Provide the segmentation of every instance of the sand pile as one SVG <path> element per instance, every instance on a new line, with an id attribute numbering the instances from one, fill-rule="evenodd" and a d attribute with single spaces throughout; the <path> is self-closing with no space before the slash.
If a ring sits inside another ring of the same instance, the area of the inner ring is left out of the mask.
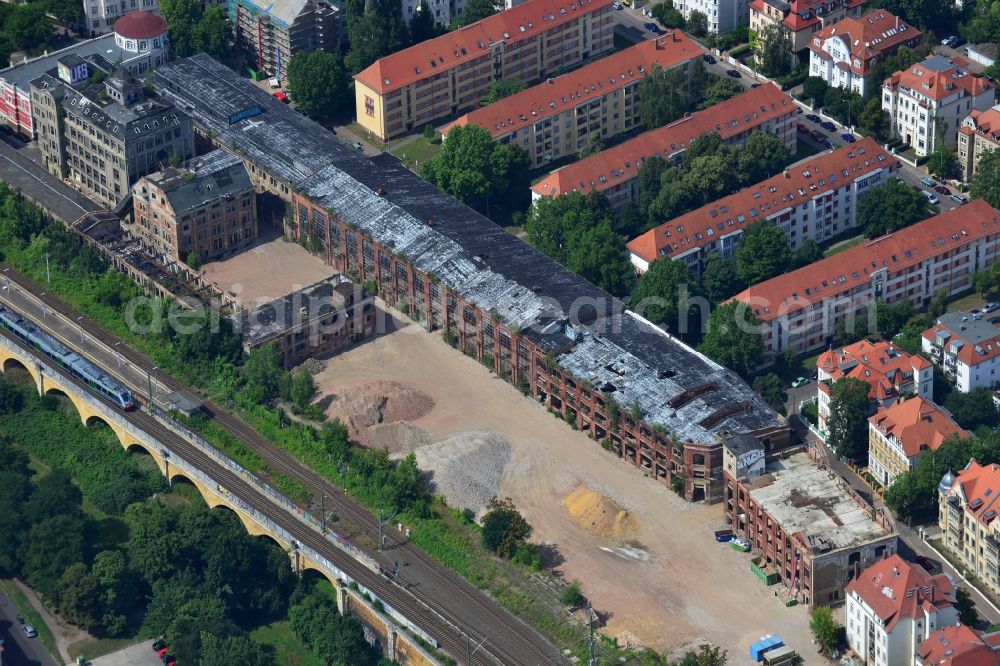
<path id="1" fill-rule="evenodd" d="M 387 449 L 392 458 L 401 458 L 413 451 L 429 443 L 430 439 L 425 431 L 410 423 L 401 421 L 387 423 L 379 423 L 368 427 L 366 433 L 368 447 L 375 449 Z"/>
<path id="2" fill-rule="evenodd" d="M 443 440 L 416 450 L 416 460 L 419 467 L 429 474 L 430 485 L 433 492 L 444 495 L 449 505 L 458 508 L 470 508 L 478 514 L 490 499 L 498 494 L 505 470 L 511 459 L 510 443 L 495 433 L 487 431 L 465 431 L 452 434 Z"/>
<path id="3" fill-rule="evenodd" d="M 582 485 L 563 498 L 563 505 L 576 523 L 582 528 L 596 535 L 609 538 L 626 538 L 634 535 L 638 530 L 639 524 L 634 515 L 624 509 L 615 501 Z"/>
<path id="4" fill-rule="evenodd" d="M 328 418 L 338 418 L 346 424 L 353 439 L 363 445 L 368 445 L 373 434 L 378 436 L 380 441 L 379 446 L 386 446 L 387 434 L 370 432 L 373 425 L 416 420 L 427 414 L 434 406 L 434 401 L 424 393 L 397 382 L 387 381 L 373 381 L 347 386 L 337 392 L 326 411 Z M 396 451 L 397 445 L 387 446 L 392 451 Z"/>

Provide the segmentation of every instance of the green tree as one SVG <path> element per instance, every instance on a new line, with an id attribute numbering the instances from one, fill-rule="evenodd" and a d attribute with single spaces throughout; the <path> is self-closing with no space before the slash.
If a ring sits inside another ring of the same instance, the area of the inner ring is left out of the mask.
<path id="1" fill-rule="evenodd" d="M 668 258 L 662 258 L 652 263 L 647 271 L 641 275 L 635 288 L 632 292 L 629 303 L 631 309 L 653 322 L 664 327 L 671 332 L 686 339 L 697 338 L 701 331 L 701 317 L 707 313 L 708 301 L 704 300 L 700 285 L 692 278 L 684 261 L 674 261 Z"/>
<path id="2" fill-rule="evenodd" d="M 87 566 L 81 562 L 76 562 L 68 567 L 60 577 L 56 586 L 58 597 L 58 609 L 65 619 L 73 624 L 89 629 L 95 628 L 101 615 L 100 602 L 100 586 L 98 581 L 88 570 Z"/>
<path id="3" fill-rule="evenodd" d="M 986 151 L 980 158 L 976 166 L 975 174 L 972 181 L 970 191 L 970 197 L 974 199 L 981 198 L 995 208 L 1000 207 L 1000 151 Z"/>
<path id="4" fill-rule="evenodd" d="M 702 95 L 702 99 L 697 109 L 705 109 L 709 108 L 743 93 L 745 89 L 739 82 L 728 77 L 722 77 L 709 74 Z"/>
<path id="5" fill-rule="evenodd" d="M 72 565 L 83 561 L 85 554 L 84 527 L 86 523 L 77 516 L 65 514 L 53 517 L 34 524 L 30 527 L 21 543 L 19 557 L 22 564 L 22 574 L 29 584 L 46 596 L 56 597 L 60 577 Z"/>
<path id="6" fill-rule="evenodd" d="M 452 127 L 439 152 L 420 166 L 420 173 L 423 178 L 472 207 L 489 215 L 491 208 L 498 210 L 517 210 L 526 207 L 530 180 L 528 155 L 519 147 L 511 144 L 501 144 L 494 141 L 487 130 L 475 125 Z"/>
<path id="7" fill-rule="evenodd" d="M 193 250 L 188 253 L 185 264 L 186 263 L 191 270 L 198 271 L 201 267 L 201 261 L 197 253 Z"/>
<path id="8" fill-rule="evenodd" d="M 242 371 L 246 382 L 244 389 L 244 395 L 250 403 L 266 403 L 278 396 L 279 379 L 282 372 L 280 365 L 280 354 L 274 342 L 269 342 L 250 351 L 243 365 Z"/>
<path id="9" fill-rule="evenodd" d="M 821 77 L 815 76 L 808 76 L 803 84 L 803 97 L 819 100 L 823 99 L 828 87 L 826 80 Z"/>
<path id="10" fill-rule="evenodd" d="M 876 96 L 868 100 L 858 118 L 858 126 L 863 130 L 880 140 L 886 138 L 891 124 L 891 120 L 887 111 L 883 110 L 880 98 Z"/>
<path id="11" fill-rule="evenodd" d="M 985 296 L 995 292 L 1000 288 L 1000 262 L 993 262 L 985 269 L 976 272 L 973 277 L 974 286 L 977 292 Z"/>
<path id="12" fill-rule="evenodd" d="M 702 262 L 701 283 L 703 289 L 712 303 L 719 303 L 739 292 L 744 286 L 737 273 L 735 262 L 731 259 L 724 258 L 717 252 L 712 251 L 706 254 Z"/>
<path id="13" fill-rule="evenodd" d="M 779 23 L 767 22 L 765 26 L 758 32 L 755 53 L 756 62 L 759 70 L 769 77 L 776 77 L 784 75 L 791 71 L 793 45 L 788 31 Z"/>
<path id="14" fill-rule="evenodd" d="M 717 307 L 711 314 L 709 318 L 707 331 L 698 349 L 720 364 L 730 368 L 745 377 L 750 376 L 763 360 L 764 348 L 760 321 L 743 302 L 732 301 Z"/>
<path id="15" fill-rule="evenodd" d="M 351 73 L 356 73 L 364 69 L 382 57 L 396 52 L 410 42 L 406 24 L 402 16 L 401 3 L 390 0 L 346 0 L 344 7 L 347 18 L 347 30 L 350 49 L 345 59 L 345 64 Z"/>
<path id="16" fill-rule="evenodd" d="M 930 172 L 941 179 L 947 179 L 957 177 L 959 173 L 959 163 L 955 151 L 941 144 L 930 154 L 927 162 L 927 166 Z"/>
<path id="17" fill-rule="evenodd" d="M 208 633 L 202 633 L 201 638 L 202 647 L 199 666 L 231 666 L 237 664 L 244 666 L 271 666 L 274 662 L 273 657 L 248 637 L 239 635 L 220 638 Z"/>
<path id="18" fill-rule="evenodd" d="M 810 264 L 820 260 L 824 255 L 818 244 L 813 239 L 807 239 L 792 253 L 789 266 L 789 270 L 793 270 Z"/>
<path id="19" fill-rule="evenodd" d="M 45 520 L 63 515 L 78 515 L 82 501 L 82 494 L 77 486 L 73 482 L 71 475 L 64 469 L 57 468 L 41 478 L 30 498 L 25 504 L 23 511 L 25 519 L 34 525 Z"/>
<path id="20" fill-rule="evenodd" d="M 159 11 L 167 23 L 171 52 L 178 57 L 185 57 L 196 54 L 200 45 L 200 37 L 198 24 L 203 14 L 203 5 L 197 0 L 164 0 L 158 4 Z"/>
<path id="21" fill-rule="evenodd" d="M 130 570 L 123 554 L 118 551 L 102 551 L 96 555 L 93 561 L 91 572 L 99 585 L 98 600 L 101 616 L 99 622 L 107 634 L 113 636 L 121 634 L 126 628 L 128 614 L 137 596 L 137 587 L 135 578 Z"/>
<path id="22" fill-rule="evenodd" d="M 351 109 L 352 96 L 350 92 L 348 77 L 338 56 L 321 50 L 295 53 L 287 67 L 288 88 L 295 100 L 297 107 L 301 112 L 318 121 L 325 121 L 347 114 Z"/>
<path id="23" fill-rule="evenodd" d="M 679 10 L 675 8 L 672 0 L 665 0 L 664 2 L 654 5 L 652 11 L 654 18 L 667 28 L 683 28 L 685 25 L 685 19 Z"/>
<path id="24" fill-rule="evenodd" d="M 541 251 L 586 279 L 615 295 L 625 295 L 635 283 L 635 274 L 625 248 L 625 240 L 612 229 L 610 205 L 599 192 L 593 191 L 585 196 L 576 192 L 553 198 L 542 198 L 532 204 L 524 224 L 530 242 Z"/>
<path id="25" fill-rule="evenodd" d="M 412 44 L 417 44 L 436 37 L 439 33 L 430 7 L 426 0 L 421 0 L 409 24 L 409 31 Z"/>
<path id="26" fill-rule="evenodd" d="M 225 58 L 230 52 L 233 44 L 233 27 L 224 8 L 216 4 L 206 7 L 194 27 L 193 39 L 197 49 L 219 59 Z"/>
<path id="27" fill-rule="evenodd" d="M 975 430 L 981 427 L 994 427 L 998 425 L 998 413 L 993 401 L 993 392 L 984 386 L 965 393 L 958 391 L 953 391 L 944 402 L 944 406 L 951 414 L 958 425 L 967 430 Z"/>
<path id="28" fill-rule="evenodd" d="M 560 595 L 560 601 L 563 605 L 571 607 L 581 607 L 586 602 L 586 598 L 581 591 L 581 584 L 579 580 L 574 579 L 567 584 L 563 589 Z"/>
<path id="29" fill-rule="evenodd" d="M 681 660 L 673 663 L 672 666 L 725 666 L 728 661 L 728 653 L 717 646 L 704 644 L 700 646 L 698 651 L 687 651 Z"/>
<path id="30" fill-rule="evenodd" d="M 769 373 L 764 375 L 760 375 L 755 378 L 753 382 L 753 387 L 754 391 L 763 398 L 771 408 L 783 415 L 786 413 L 786 409 L 785 404 L 787 400 L 787 394 L 784 383 L 775 373 Z"/>
<path id="31" fill-rule="evenodd" d="M 687 21 L 687 32 L 696 37 L 702 38 L 708 36 L 708 18 L 706 14 L 698 10 L 694 10 L 689 13 Z"/>
<path id="32" fill-rule="evenodd" d="M 515 76 L 500 80 L 491 82 L 487 96 L 480 103 L 481 106 L 487 106 L 526 89 L 527 85 L 520 77 Z"/>
<path id="33" fill-rule="evenodd" d="M 468 0 L 465 4 L 461 14 L 458 19 L 458 25 L 463 26 L 468 25 L 479 21 L 498 12 L 498 8 L 493 0 Z"/>
<path id="34" fill-rule="evenodd" d="M 17 5 L 10 9 L 3 24 L 3 34 L 13 50 L 24 50 L 36 55 L 54 44 L 55 36 L 51 21 L 47 18 L 45 6 L 41 3 L 36 2 Z"/>
<path id="35" fill-rule="evenodd" d="M 827 606 L 822 606 L 813 610 L 810 615 L 810 628 L 816 642 L 826 654 L 830 655 L 837 649 L 839 642 L 841 627 L 834 618 L 831 608 Z"/>
<path id="36" fill-rule="evenodd" d="M 959 621 L 966 626 L 973 627 L 977 626 L 979 622 L 979 615 L 974 602 L 968 590 L 964 587 L 958 586 L 956 589 L 956 602 L 955 606 L 959 613 Z"/>
<path id="37" fill-rule="evenodd" d="M 869 384 L 861 380 L 847 377 L 833 382 L 830 391 L 830 415 L 827 422 L 829 432 L 827 442 L 838 456 L 851 459 L 859 459 L 868 451 L 868 422 L 867 417 L 870 411 Z"/>
<path id="38" fill-rule="evenodd" d="M 665 69 L 655 63 L 650 70 L 639 82 L 639 116 L 641 124 L 648 130 L 655 129 L 681 117 L 689 109 L 693 98 L 688 76 L 683 68 L 677 67 Z"/>
<path id="39" fill-rule="evenodd" d="M 734 151 L 737 162 L 737 174 L 740 182 L 748 184 L 758 182 L 780 171 L 790 158 L 790 151 L 781 139 L 767 132 L 756 131 L 752 133 L 745 143 Z"/>
<path id="40" fill-rule="evenodd" d="M 915 188 L 896 178 L 891 178 L 883 184 L 870 189 L 862 194 L 858 201 L 857 214 L 858 225 L 862 227 L 867 238 L 875 238 L 909 226 L 929 217 L 931 213 L 927 199 Z"/>
<path id="41" fill-rule="evenodd" d="M 750 224 L 745 228 L 734 255 L 737 274 L 743 283 L 753 285 L 783 273 L 790 263 L 791 255 L 785 233 L 778 227 L 766 219 Z"/>
<path id="42" fill-rule="evenodd" d="M 487 511 L 482 520 L 482 542 L 486 548 L 506 558 L 512 557 L 519 546 L 527 541 L 532 532 L 532 528 L 516 509 L 511 499 L 507 498 L 500 500 L 494 497 L 487 505 Z"/>
<path id="43" fill-rule="evenodd" d="M 323 593 L 314 587 L 304 594 L 297 594 L 298 598 L 293 600 L 288 613 L 289 625 L 292 630 L 311 650 L 323 663 L 335 666 L 374 666 L 376 661 L 372 651 L 364 640 L 362 628 L 358 620 L 350 615 L 341 615 L 331 595 Z"/>
<path id="44" fill-rule="evenodd" d="M 316 393 L 316 387 L 315 382 L 311 374 L 305 367 L 302 367 L 293 374 L 290 395 L 292 402 L 300 409 L 304 409 L 312 400 Z"/>

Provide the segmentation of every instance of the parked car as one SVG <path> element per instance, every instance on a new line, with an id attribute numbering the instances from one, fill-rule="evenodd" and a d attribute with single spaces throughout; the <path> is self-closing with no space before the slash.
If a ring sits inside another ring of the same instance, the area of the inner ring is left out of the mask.
<path id="1" fill-rule="evenodd" d="M 354 142 L 352 145 L 356 150 L 363 151 L 363 147 L 361 143 L 359 142 Z"/>
<path id="2" fill-rule="evenodd" d="M 995 311 L 1000 308 L 1000 304 L 993 302 L 988 302 L 984 307 L 982 311 L 985 313 L 990 313 Z"/>
<path id="3" fill-rule="evenodd" d="M 26 624 L 22 626 L 22 630 L 26 637 L 31 638 L 37 637 L 37 631 L 32 625 Z"/>
<path id="4" fill-rule="evenodd" d="M 826 140 L 825 135 L 821 132 L 817 130 L 812 130 L 810 133 L 810 137 L 814 140 L 822 144 Z"/>
<path id="5" fill-rule="evenodd" d="M 161 660 L 165 666 L 175 663 L 175 656 L 171 654 L 166 654 L 161 657 Z"/>
<path id="6" fill-rule="evenodd" d="M 805 377 L 799 376 L 791 384 L 792 388 L 797 388 L 806 384 L 811 381 Z"/>
<path id="7" fill-rule="evenodd" d="M 615 1 L 612 5 L 614 10 L 622 10 L 624 6 L 623 6 L 621 2 Z"/>
<path id="8" fill-rule="evenodd" d="M 712 55 L 708 54 L 704 54 L 703 57 L 703 61 L 709 64 L 716 64 L 717 61 Z"/>
<path id="9" fill-rule="evenodd" d="M 736 70 L 732 69 L 726 71 L 726 75 L 732 78 L 736 78 L 737 79 L 742 78 L 742 76 L 740 72 Z"/>
<path id="10" fill-rule="evenodd" d="M 811 122 L 816 123 L 822 122 L 819 116 L 814 114 L 808 114 L 804 117 Z"/>
<path id="11" fill-rule="evenodd" d="M 925 176 L 920 179 L 920 182 L 924 185 L 928 187 L 933 187 L 937 184 L 932 178 Z"/>
<path id="12" fill-rule="evenodd" d="M 824 121 L 819 124 L 824 130 L 829 131 L 835 131 L 835 126 L 832 122 L 828 121 Z"/>
<path id="13" fill-rule="evenodd" d="M 952 194 L 950 198 L 957 203 L 961 205 L 967 203 L 968 201 L 967 197 L 957 194 Z"/>
<path id="14" fill-rule="evenodd" d="M 967 42 L 963 38 L 957 35 L 950 35 L 941 40 L 941 44 L 953 48 L 957 48 L 965 44 Z"/>
<path id="15" fill-rule="evenodd" d="M 940 572 L 941 570 L 940 564 L 934 560 L 925 556 L 918 555 L 914 557 L 914 562 L 919 565 L 932 575 Z"/>
<path id="16" fill-rule="evenodd" d="M 821 143 L 828 149 L 832 149 L 831 150 L 836 148 L 836 146 L 832 141 L 828 139 L 824 139 Z"/>
<path id="17" fill-rule="evenodd" d="M 279 90 L 271 94 L 273 97 L 286 104 L 290 102 L 288 95 L 283 91 Z"/>
<path id="18" fill-rule="evenodd" d="M 659 34 L 659 27 L 655 23 L 651 22 L 644 23 L 644 28 L 651 32 Z"/>
<path id="19" fill-rule="evenodd" d="M 938 205 L 939 201 L 938 197 L 933 193 L 927 190 L 921 190 L 921 192 L 926 199 L 933 205 Z"/>
<path id="20" fill-rule="evenodd" d="M 801 122 L 797 122 L 796 127 L 799 132 L 809 133 L 811 130 L 807 125 Z"/>
<path id="21" fill-rule="evenodd" d="M 974 320 L 979 320 L 983 318 L 983 313 L 978 309 L 974 309 L 970 311 L 970 314 Z"/>
<path id="22" fill-rule="evenodd" d="M 856 139 L 853 135 L 848 133 L 840 134 L 840 138 L 847 143 L 855 143 Z"/>
<path id="23" fill-rule="evenodd" d="M 163 657 L 167 655 L 169 650 L 166 646 L 162 646 L 157 652 L 157 656 L 162 659 Z"/>
<path id="24" fill-rule="evenodd" d="M 152 649 L 157 652 L 162 649 L 166 647 L 166 643 L 164 639 L 159 639 L 154 641 L 152 645 Z"/>
<path id="25" fill-rule="evenodd" d="M 943 185 L 938 185 L 934 187 L 935 191 L 940 194 L 946 196 L 950 196 L 951 192 L 949 188 Z"/>

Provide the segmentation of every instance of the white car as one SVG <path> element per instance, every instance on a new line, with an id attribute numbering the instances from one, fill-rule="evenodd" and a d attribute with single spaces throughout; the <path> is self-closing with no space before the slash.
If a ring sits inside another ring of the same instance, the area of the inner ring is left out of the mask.
<path id="1" fill-rule="evenodd" d="M 619 10 L 623 9 L 623 5 L 621 2 L 617 1 L 612 4 L 613 9 L 615 10 Z"/>
<path id="2" fill-rule="evenodd" d="M 37 632 L 35 628 L 31 625 L 26 624 L 22 626 L 23 633 L 28 637 L 31 638 L 37 637 Z"/>
<path id="3" fill-rule="evenodd" d="M 938 205 L 939 201 L 938 197 L 933 193 L 929 191 L 925 190 L 921 190 L 922 195 L 928 200 L 931 205 Z"/>

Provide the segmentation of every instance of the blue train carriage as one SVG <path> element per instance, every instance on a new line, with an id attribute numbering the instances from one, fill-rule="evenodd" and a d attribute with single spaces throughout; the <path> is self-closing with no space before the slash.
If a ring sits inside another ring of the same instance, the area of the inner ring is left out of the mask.
<path id="1" fill-rule="evenodd" d="M 7 307 L 0 306 L 0 325 L 28 344 L 39 353 L 54 361 L 61 367 L 81 380 L 92 390 L 106 397 L 123 410 L 128 411 L 135 408 L 135 403 L 130 392 L 95 366 L 37 327 L 33 322 Z"/>

